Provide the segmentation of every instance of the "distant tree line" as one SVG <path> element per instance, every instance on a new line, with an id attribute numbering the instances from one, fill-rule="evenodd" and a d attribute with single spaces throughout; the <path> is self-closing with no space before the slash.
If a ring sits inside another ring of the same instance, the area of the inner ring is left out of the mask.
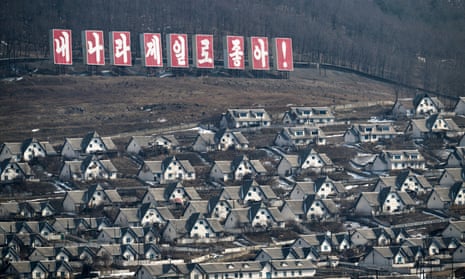
<path id="1" fill-rule="evenodd" d="M 330 63 L 450 95 L 463 95 L 465 88 L 465 0 L 350 0 L 294 0 L 290 1 L 274 0 L 156 0 L 81 0 L 77 1 L 65 0 L 3 0 L 0 6 L 0 58 L 15 57 L 49 57 L 49 28 L 68 28 L 73 30 L 73 43 L 75 52 L 80 55 L 81 42 L 80 31 L 87 29 L 110 31 L 131 31 L 133 44 L 138 43 L 138 34 L 144 32 L 160 32 L 164 34 L 178 32 L 192 34 L 201 33 L 214 34 L 217 60 L 223 58 L 222 37 L 229 34 L 248 36 L 256 35 L 272 37 L 284 36 L 293 38 L 294 61 Z M 138 56 L 139 47 L 132 47 Z"/>

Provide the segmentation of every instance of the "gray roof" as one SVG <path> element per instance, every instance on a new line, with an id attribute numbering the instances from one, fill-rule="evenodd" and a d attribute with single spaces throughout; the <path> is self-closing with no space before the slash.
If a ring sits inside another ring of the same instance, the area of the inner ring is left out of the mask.
<path id="1" fill-rule="evenodd" d="M 274 270 L 280 271 L 293 270 L 303 270 L 316 269 L 316 267 L 311 261 L 305 260 L 301 260 L 298 259 L 294 260 L 274 260 L 270 261 L 271 265 L 273 266 Z"/>
<path id="2" fill-rule="evenodd" d="M 197 264 L 199 268 L 208 274 L 221 273 L 245 272 L 259 272 L 264 268 L 260 262 L 250 261 L 245 261 L 243 262 L 229 262 L 207 263 L 201 263 Z"/>

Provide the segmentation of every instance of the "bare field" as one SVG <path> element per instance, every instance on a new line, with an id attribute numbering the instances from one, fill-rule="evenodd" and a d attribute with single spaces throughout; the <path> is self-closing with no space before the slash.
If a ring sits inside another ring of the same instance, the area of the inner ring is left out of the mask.
<path id="1" fill-rule="evenodd" d="M 330 71 L 320 72 L 314 69 L 297 69 L 288 80 L 214 77 L 188 77 L 166 78 L 135 76 L 122 76 L 116 77 L 63 75 L 59 76 L 43 75 L 25 76 L 21 81 L 0 81 L 0 119 L 1 127 L 0 142 L 19 141 L 32 136 L 57 144 L 67 137 L 73 136 L 82 137 L 89 131 L 96 130 L 103 136 L 109 136 L 120 133 L 130 133 L 139 134 L 148 129 L 153 129 L 186 123 L 210 123 L 220 118 L 221 114 L 231 107 L 263 107 L 275 117 L 287 110 L 287 105 L 323 106 L 348 103 L 395 99 L 393 86 L 349 74 Z M 33 134 L 32 129 L 41 129 Z"/>

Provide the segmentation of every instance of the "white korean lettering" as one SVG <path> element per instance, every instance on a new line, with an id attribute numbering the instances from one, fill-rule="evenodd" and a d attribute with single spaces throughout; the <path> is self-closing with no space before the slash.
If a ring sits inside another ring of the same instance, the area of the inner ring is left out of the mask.
<path id="1" fill-rule="evenodd" d="M 253 55 L 255 60 L 261 60 L 261 65 L 262 67 L 266 67 L 266 58 L 268 55 L 268 51 L 265 50 L 265 41 L 262 39 L 260 38 L 256 41 L 258 41 L 258 45 L 257 43 L 254 47 Z"/>
<path id="2" fill-rule="evenodd" d="M 66 32 L 61 32 L 62 35 L 57 38 L 54 39 L 55 43 L 55 53 L 60 55 L 63 57 L 65 57 L 65 61 L 68 62 L 70 62 L 70 56 L 69 39 L 69 34 Z"/>
<path id="3" fill-rule="evenodd" d="M 283 66 L 284 68 L 288 68 L 288 64 L 286 59 L 286 55 L 287 49 L 286 42 L 284 41 L 282 41 L 281 46 L 283 57 Z"/>
<path id="4" fill-rule="evenodd" d="M 126 34 L 122 33 L 120 35 L 121 38 L 115 40 L 116 48 L 115 46 L 116 50 L 115 56 L 118 58 L 123 57 L 123 63 L 127 63 L 128 61 L 128 52 L 130 51 L 130 47 L 131 46 L 127 45 L 127 39 Z"/>
<path id="5" fill-rule="evenodd" d="M 213 61 L 212 57 L 210 57 L 209 58 L 210 40 L 206 39 L 204 39 L 200 41 L 201 47 L 201 56 L 202 58 L 198 60 L 198 63 L 201 64 L 208 63 L 212 63 Z"/>
<path id="6" fill-rule="evenodd" d="M 241 48 L 241 40 L 237 39 L 235 39 L 231 41 L 232 45 L 232 51 L 229 55 L 233 61 L 233 65 L 238 68 L 241 64 L 242 57 L 244 53 L 243 52 Z"/>
<path id="7" fill-rule="evenodd" d="M 90 40 L 86 43 L 88 43 L 88 53 L 91 54 L 96 54 L 96 62 L 99 63 L 100 63 L 101 60 L 100 53 L 104 48 L 103 44 L 100 43 L 100 38 L 97 32 L 92 32 L 92 36 L 94 37 L 95 47 L 93 44 L 92 40 Z"/>
<path id="8" fill-rule="evenodd" d="M 175 54 L 176 60 L 177 58 L 178 65 L 186 65 L 185 52 L 186 54 L 185 44 L 185 40 L 183 36 L 178 36 L 173 45 L 172 48 Z"/>
<path id="9" fill-rule="evenodd" d="M 153 35 L 151 39 L 146 45 L 147 45 L 147 49 L 145 57 L 147 58 L 152 56 L 158 65 L 159 64 L 161 63 L 160 50 L 160 40 L 158 36 Z"/>

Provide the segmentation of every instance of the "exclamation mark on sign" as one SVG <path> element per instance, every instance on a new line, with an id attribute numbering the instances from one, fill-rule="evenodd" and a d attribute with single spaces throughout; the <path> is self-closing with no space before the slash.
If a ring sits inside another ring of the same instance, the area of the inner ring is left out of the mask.
<path id="1" fill-rule="evenodd" d="M 288 67 L 288 65 L 286 57 L 286 42 L 284 41 L 282 41 L 281 45 L 282 45 L 283 61 L 283 67 L 286 68 Z"/>

